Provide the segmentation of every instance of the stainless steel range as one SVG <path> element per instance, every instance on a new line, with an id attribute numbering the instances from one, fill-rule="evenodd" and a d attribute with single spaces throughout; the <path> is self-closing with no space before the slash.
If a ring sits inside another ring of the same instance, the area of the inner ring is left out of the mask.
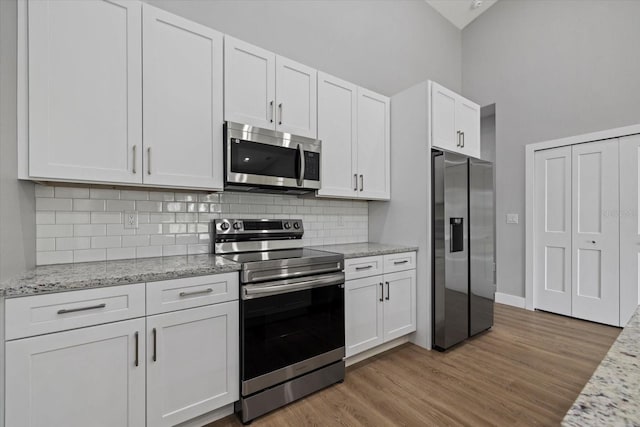
<path id="1" fill-rule="evenodd" d="M 301 241 L 304 231 L 302 220 L 288 220 L 220 219 L 213 222 L 213 244 L 215 253 L 241 264 L 240 345 L 241 399 L 235 408 L 244 423 L 277 408 L 344 379 L 344 255 L 302 248 Z"/>

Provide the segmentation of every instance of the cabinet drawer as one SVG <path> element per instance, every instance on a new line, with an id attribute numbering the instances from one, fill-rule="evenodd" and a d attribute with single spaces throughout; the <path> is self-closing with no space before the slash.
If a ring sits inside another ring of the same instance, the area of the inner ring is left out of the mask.
<path id="1" fill-rule="evenodd" d="M 6 314 L 6 339 L 8 340 L 43 334 L 145 316 L 145 288 L 143 283 L 137 284 L 64 292 L 59 293 L 7 299 L 5 304 Z"/>
<path id="2" fill-rule="evenodd" d="M 181 279 L 147 283 L 147 314 L 150 315 L 229 301 L 238 299 L 239 291 L 239 276 L 237 272 L 229 273 L 185 278 Z"/>
<path id="3" fill-rule="evenodd" d="M 345 260 L 345 280 L 349 280 L 381 274 L 383 273 L 383 256 L 373 256 L 371 257 L 366 257 L 349 259 Z"/>
<path id="4" fill-rule="evenodd" d="M 405 252 L 394 254 L 384 255 L 384 273 L 390 273 L 394 272 L 407 270 L 416 268 L 416 252 Z"/>

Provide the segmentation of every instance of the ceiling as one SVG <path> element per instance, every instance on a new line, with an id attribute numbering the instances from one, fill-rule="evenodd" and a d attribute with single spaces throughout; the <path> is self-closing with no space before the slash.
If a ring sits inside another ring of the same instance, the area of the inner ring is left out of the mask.
<path id="1" fill-rule="evenodd" d="M 428 4 L 438 11 L 442 15 L 460 29 L 462 29 L 490 7 L 498 1 L 496 0 L 425 0 Z M 482 5 L 474 9 L 471 5 L 480 2 Z"/>

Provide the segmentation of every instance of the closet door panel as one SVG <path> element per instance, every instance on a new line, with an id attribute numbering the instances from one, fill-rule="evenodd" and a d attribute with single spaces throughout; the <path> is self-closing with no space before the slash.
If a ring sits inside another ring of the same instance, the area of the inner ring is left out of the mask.
<path id="1" fill-rule="evenodd" d="M 625 326 L 640 303 L 640 288 L 639 279 L 640 257 L 640 219 L 638 215 L 640 211 L 640 135 L 634 135 L 620 139 L 619 145 L 620 157 L 620 285 L 620 326 Z"/>
<path id="2" fill-rule="evenodd" d="M 540 309 L 564 315 L 571 315 L 571 239 L 572 235 L 571 212 L 571 146 L 535 152 L 535 184 L 534 233 L 535 242 L 534 265 L 534 307 Z"/>
<path id="3" fill-rule="evenodd" d="M 572 275 L 572 316 L 597 322 L 615 325 L 619 325 L 619 222 L 618 215 L 619 205 L 618 182 L 618 139 L 576 145 L 572 147 Z"/>

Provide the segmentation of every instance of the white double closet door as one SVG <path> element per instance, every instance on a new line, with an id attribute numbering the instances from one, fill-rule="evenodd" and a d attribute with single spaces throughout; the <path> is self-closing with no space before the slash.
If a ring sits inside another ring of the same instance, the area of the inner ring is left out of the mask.
<path id="1" fill-rule="evenodd" d="M 534 300 L 535 308 L 583 319 L 614 325 L 625 325 L 639 302 L 638 280 L 640 229 L 638 218 L 638 193 L 640 146 L 640 135 L 629 137 L 593 142 L 538 151 L 535 155 L 534 237 L 535 241 L 534 266 Z"/>

